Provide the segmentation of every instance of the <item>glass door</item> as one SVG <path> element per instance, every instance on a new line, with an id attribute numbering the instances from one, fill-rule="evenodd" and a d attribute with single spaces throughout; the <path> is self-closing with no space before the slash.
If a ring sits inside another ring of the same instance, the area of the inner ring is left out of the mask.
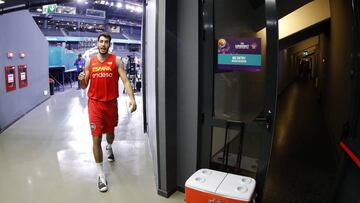
<path id="1" fill-rule="evenodd" d="M 200 47 L 201 53 L 200 100 L 201 130 L 199 142 L 199 168 L 206 167 L 218 170 L 249 176 L 255 178 L 257 182 L 258 192 L 261 196 L 266 175 L 271 149 L 273 133 L 273 123 L 275 116 L 277 73 L 278 39 L 278 33 L 275 1 L 264 1 L 232 0 L 205 0 L 202 5 L 203 15 L 201 22 L 202 33 Z"/>

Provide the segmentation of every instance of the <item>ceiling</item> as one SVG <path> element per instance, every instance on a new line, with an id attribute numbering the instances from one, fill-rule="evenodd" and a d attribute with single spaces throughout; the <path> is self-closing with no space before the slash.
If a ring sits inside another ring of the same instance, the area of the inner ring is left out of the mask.
<path id="1" fill-rule="evenodd" d="M 277 0 L 278 16 L 279 19 L 296 10 L 297 9 L 314 0 Z M 251 6 L 255 9 L 257 9 L 264 6 L 265 0 L 248 0 Z"/>
<path id="2" fill-rule="evenodd" d="M 2 14 L 10 12 L 28 8 L 40 6 L 48 4 L 75 4 L 78 2 L 75 0 L 1 0 L 6 2 L 2 4 L 0 4 L 0 14 Z M 126 3 L 127 2 L 131 2 L 139 4 L 142 4 L 143 0 L 126 0 Z M 125 0 L 113 0 L 111 1 L 120 2 L 124 2 Z M 90 3 L 90 2 L 94 2 L 94 0 L 86 0 Z"/>
<path id="3" fill-rule="evenodd" d="M 2 0 L 6 2 L 2 4 L 0 4 L 0 14 L 18 10 L 31 7 L 47 4 L 58 3 L 72 3 L 77 0 Z M 290 13 L 300 7 L 314 0 L 277 0 L 278 12 L 278 14 L 279 18 L 280 18 Z M 265 0 L 249 0 L 250 3 L 255 9 L 264 5 Z M 141 4 L 144 0 L 126 0 L 132 2 Z M 124 0 L 114 0 L 117 1 L 121 2 Z M 88 1 L 92 1 L 94 0 L 90 0 Z"/>
<path id="4" fill-rule="evenodd" d="M 310 2 L 315 1 L 313 0 L 277 0 L 278 13 L 278 17 L 279 19 L 285 16 L 301 7 Z"/>
<path id="5" fill-rule="evenodd" d="M 2 4 L 0 4 L 0 11 L 6 12 L 6 10 L 16 9 L 16 7 L 29 7 L 38 5 L 43 4 L 49 4 L 57 2 L 59 2 L 60 1 L 53 0 L 2 0 L 6 2 Z M 65 1 L 61 1 L 62 2 L 66 2 L 66 0 Z"/>

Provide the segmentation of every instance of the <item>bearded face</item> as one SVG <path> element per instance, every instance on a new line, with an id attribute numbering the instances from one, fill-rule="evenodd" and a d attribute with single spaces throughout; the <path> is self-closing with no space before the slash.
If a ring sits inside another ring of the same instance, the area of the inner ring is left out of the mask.
<path id="1" fill-rule="evenodd" d="M 109 39 L 103 36 L 101 36 L 98 41 L 97 44 L 98 50 L 100 54 L 104 55 L 108 53 L 110 45 L 110 43 Z"/>

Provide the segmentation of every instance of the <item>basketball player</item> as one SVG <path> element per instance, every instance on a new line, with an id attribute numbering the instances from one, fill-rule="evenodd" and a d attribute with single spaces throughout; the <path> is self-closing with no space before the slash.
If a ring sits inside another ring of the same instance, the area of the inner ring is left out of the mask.
<path id="1" fill-rule="evenodd" d="M 107 146 L 106 145 L 107 155 L 108 162 L 114 162 L 114 155 L 112 149 L 112 144 L 114 140 L 114 129 L 117 125 L 118 117 L 117 99 L 118 95 L 118 81 L 120 76 L 129 97 L 129 107 L 131 112 L 135 111 L 137 107 L 132 88 L 124 70 L 121 58 L 113 54 L 108 53 L 111 40 L 111 36 L 107 33 L 101 33 L 97 39 L 98 54 L 86 62 L 83 72 L 79 74 L 78 78 L 82 89 L 86 89 L 90 80 L 90 86 L 88 92 L 88 109 L 90 126 L 93 140 L 93 152 L 98 171 L 98 190 L 105 193 L 108 189 L 107 182 L 103 168 L 103 154 L 101 145 L 102 133 L 106 134 Z"/>

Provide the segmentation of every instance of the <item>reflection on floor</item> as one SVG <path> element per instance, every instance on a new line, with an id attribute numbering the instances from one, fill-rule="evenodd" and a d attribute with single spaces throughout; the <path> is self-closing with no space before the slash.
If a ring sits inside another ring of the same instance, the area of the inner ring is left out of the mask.
<path id="1" fill-rule="evenodd" d="M 101 193 L 97 190 L 96 173 L 92 152 L 92 143 L 88 121 L 87 108 L 87 99 L 83 90 L 78 90 L 74 87 L 63 92 L 57 92 L 46 101 L 12 125 L 0 135 L 0 173 L 1 177 L 0 186 L 0 202 L 17 203 L 21 202 L 54 203 L 105 202 L 132 202 L 136 203 L 151 202 L 157 203 L 168 202 L 184 202 L 184 194 L 176 193 L 167 199 L 157 195 L 155 180 L 152 169 L 152 163 L 149 153 L 147 137 L 142 132 L 142 96 L 135 96 L 138 103 L 138 111 L 132 114 L 127 113 L 126 98 L 123 94 L 119 99 L 119 126 L 116 130 L 116 139 L 113 145 L 116 161 L 111 164 L 104 160 L 105 169 L 109 184 L 109 192 Z M 103 137 L 103 147 L 107 143 Z"/>
<path id="2" fill-rule="evenodd" d="M 315 202 L 329 202 L 332 197 L 336 173 L 336 165 L 334 157 L 334 153 L 330 138 L 327 134 L 324 119 L 316 90 L 313 85 L 312 81 L 297 81 L 287 88 L 278 98 L 276 125 L 274 140 L 264 198 L 264 202 L 268 203 Z"/>

